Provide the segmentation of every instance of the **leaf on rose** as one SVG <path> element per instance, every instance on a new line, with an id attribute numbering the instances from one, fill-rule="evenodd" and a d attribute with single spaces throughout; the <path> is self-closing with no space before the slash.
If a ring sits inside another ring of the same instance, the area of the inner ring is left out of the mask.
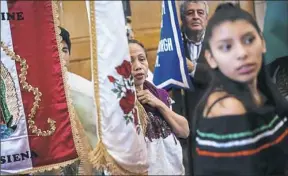
<path id="1" fill-rule="evenodd" d="M 133 121 L 133 119 L 130 114 L 129 119 L 132 123 Z"/>
<path id="2" fill-rule="evenodd" d="M 112 89 L 112 90 L 114 93 L 118 93 L 119 92 L 118 89 L 114 89 L 116 88 Z"/>
<path id="3" fill-rule="evenodd" d="M 131 86 L 132 86 L 131 82 L 129 81 L 127 81 L 128 85 Z"/>
<path id="4" fill-rule="evenodd" d="M 121 93 L 122 88 L 123 87 L 118 85 L 117 87 L 118 91 L 119 89 Z"/>
<path id="5" fill-rule="evenodd" d="M 129 123 L 129 120 L 126 119 L 126 125 L 130 124 Z"/>

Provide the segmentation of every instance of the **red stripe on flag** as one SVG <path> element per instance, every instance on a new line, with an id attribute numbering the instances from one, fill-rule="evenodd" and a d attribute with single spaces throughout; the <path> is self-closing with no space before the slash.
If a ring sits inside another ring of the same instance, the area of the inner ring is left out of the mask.
<path id="1" fill-rule="evenodd" d="M 49 126 L 46 119 L 50 118 L 56 121 L 56 131 L 51 137 L 45 137 L 37 136 L 29 131 L 29 142 L 31 150 L 35 152 L 38 156 L 37 158 L 33 158 L 33 166 L 40 166 L 57 163 L 77 158 L 77 155 L 73 140 L 71 125 L 69 117 L 62 76 L 56 39 L 53 18 L 51 1 L 10 1 L 8 8 L 9 8 L 9 12 L 23 12 L 24 20 L 10 20 L 13 44 L 15 53 L 26 59 L 28 66 L 27 82 L 34 87 L 38 87 L 42 95 L 39 109 L 36 114 L 35 121 L 37 127 L 43 130 L 48 130 Z M 25 109 L 26 119 L 27 119 L 33 105 L 34 98 L 33 93 L 29 93 L 22 89 L 21 92 Z M 18 75 L 20 72 L 20 67 L 17 62 L 17 67 Z"/>

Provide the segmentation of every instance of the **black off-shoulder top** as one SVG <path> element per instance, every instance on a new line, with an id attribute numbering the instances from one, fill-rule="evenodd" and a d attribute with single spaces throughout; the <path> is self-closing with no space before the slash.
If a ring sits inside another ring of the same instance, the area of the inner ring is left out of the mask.
<path id="1" fill-rule="evenodd" d="M 196 132 L 192 140 L 194 142 L 193 149 L 194 176 L 269 176 L 286 176 L 288 168 L 288 126 L 287 117 L 281 117 L 276 114 L 274 106 L 264 105 L 252 112 L 248 112 L 244 115 L 240 115 L 226 116 L 214 118 L 199 118 L 196 128 Z"/>

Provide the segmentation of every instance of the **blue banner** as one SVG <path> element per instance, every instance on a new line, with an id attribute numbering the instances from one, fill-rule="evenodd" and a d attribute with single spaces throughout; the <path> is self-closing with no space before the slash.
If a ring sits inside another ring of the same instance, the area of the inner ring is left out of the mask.
<path id="1" fill-rule="evenodd" d="M 176 5 L 175 0 L 167 1 L 168 0 L 163 0 L 162 5 L 162 11 L 161 34 L 160 41 L 158 47 L 157 55 L 154 72 L 153 83 L 159 88 L 163 88 L 167 90 L 173 87 L 188 89 L 192 88 L 192 84 L 188 73 L 188 69 L 186 64 L 186 60 L 182 38 L 181 32 L 177 16 Z"/>

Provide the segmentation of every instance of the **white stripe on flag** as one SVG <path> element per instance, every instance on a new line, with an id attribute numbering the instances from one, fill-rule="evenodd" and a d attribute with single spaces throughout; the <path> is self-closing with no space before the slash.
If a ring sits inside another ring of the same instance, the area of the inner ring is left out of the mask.
<path id="1" fill-rule="evenodd" d="M 101 119 L 100 127 L 96 128 L 102 132 L 102 134 L 99 138 L 99 142 L 101 139 L 109 155 L 123 168 L 132 173 L 140 173 L 147 172 L 148 165 L 147 162 L 147 151 L 143 133 L 137 134 L 133 123 L 126 124 L 123 112 L 119 105 L 119 100 L 115 94 L 111 91 L 114 87 L 112 83 L 109 81 L 108 76 L 114 76 L 121 84 L 125 84 L 122 77 L 117 73 L 115 68 L 120 65 L 125 60 L 130 61 L 128 44 L 126 35 L 124 13 L 121 1 L 96 1 L 93 3 L 90 2 L 86 3 L 90 25 L 95 25 L 90 22 L 92 18 L 91 9 L 96 11 L 94 17 L 96 22 L 95 31 L 90 31 L 92 44 L 96 39 L 97 47 L 91 47 L 92 53 L 92 65 L 98 64 L 98 75 L 93 71 L 93 80 L 98 81 L 100 97 L 95 97 L 95 99 L 100 98 L 100 115 L 97 120 Z M 93 56 L 96 48 L 97 53 L 97 57 Z M 135 92 L 135 86 L 131 89 Z M 96 37 L 92 34 L 96 32 Z M 94 27 L 92 26 L 90 30 Z M 114 171 L 108 170 L 110 172 Z"/>
<path id="2" fill-rule="evenodd" d="M 14 110 L 19 112 L 19 117 L 17 121 L 14 121 L 15 117 L 13 119 L 13 124 L 17 125 L 16 129 L 9 137 L 5 139 L 1 139 L 1 174 L 15 173 L 23 171 L 32 168 L 32 163 L 31 159 L 26 158 L 22 161 L 21 154 L 22 153 L 30 152 L 29 142 L 27 132 L 26 119 L 24 111 L 18 78 L 15 61 L 13 60 L 3 52 L 3 50 L 1 47 L 1 65 L 5 67 L 10 74 L 13 80 L 16 92 L 15 91 L 18 101 L 16 101 L 19 106 Z M 13 45 L 10 27 L 10 24 L 8 20 L 1 20 L 1 42 L 4 42 L 7 47 L 13 51 Z M 1 1 L 1 12 L 8 12 L 7 1 Z M 6 163 L 3 164 L 2 157 L 5 157 Z M 14 161 L 16 157 L 16 162 L 12 162 L 8 163 L 9 160 Z M 1 77 L 4 70 L 5 69 L 1 69 Z M 1 130 L 1 136 L 2 134 L 2 128 Z M 20 157 L 21 161 L 18 161 Z"/>

